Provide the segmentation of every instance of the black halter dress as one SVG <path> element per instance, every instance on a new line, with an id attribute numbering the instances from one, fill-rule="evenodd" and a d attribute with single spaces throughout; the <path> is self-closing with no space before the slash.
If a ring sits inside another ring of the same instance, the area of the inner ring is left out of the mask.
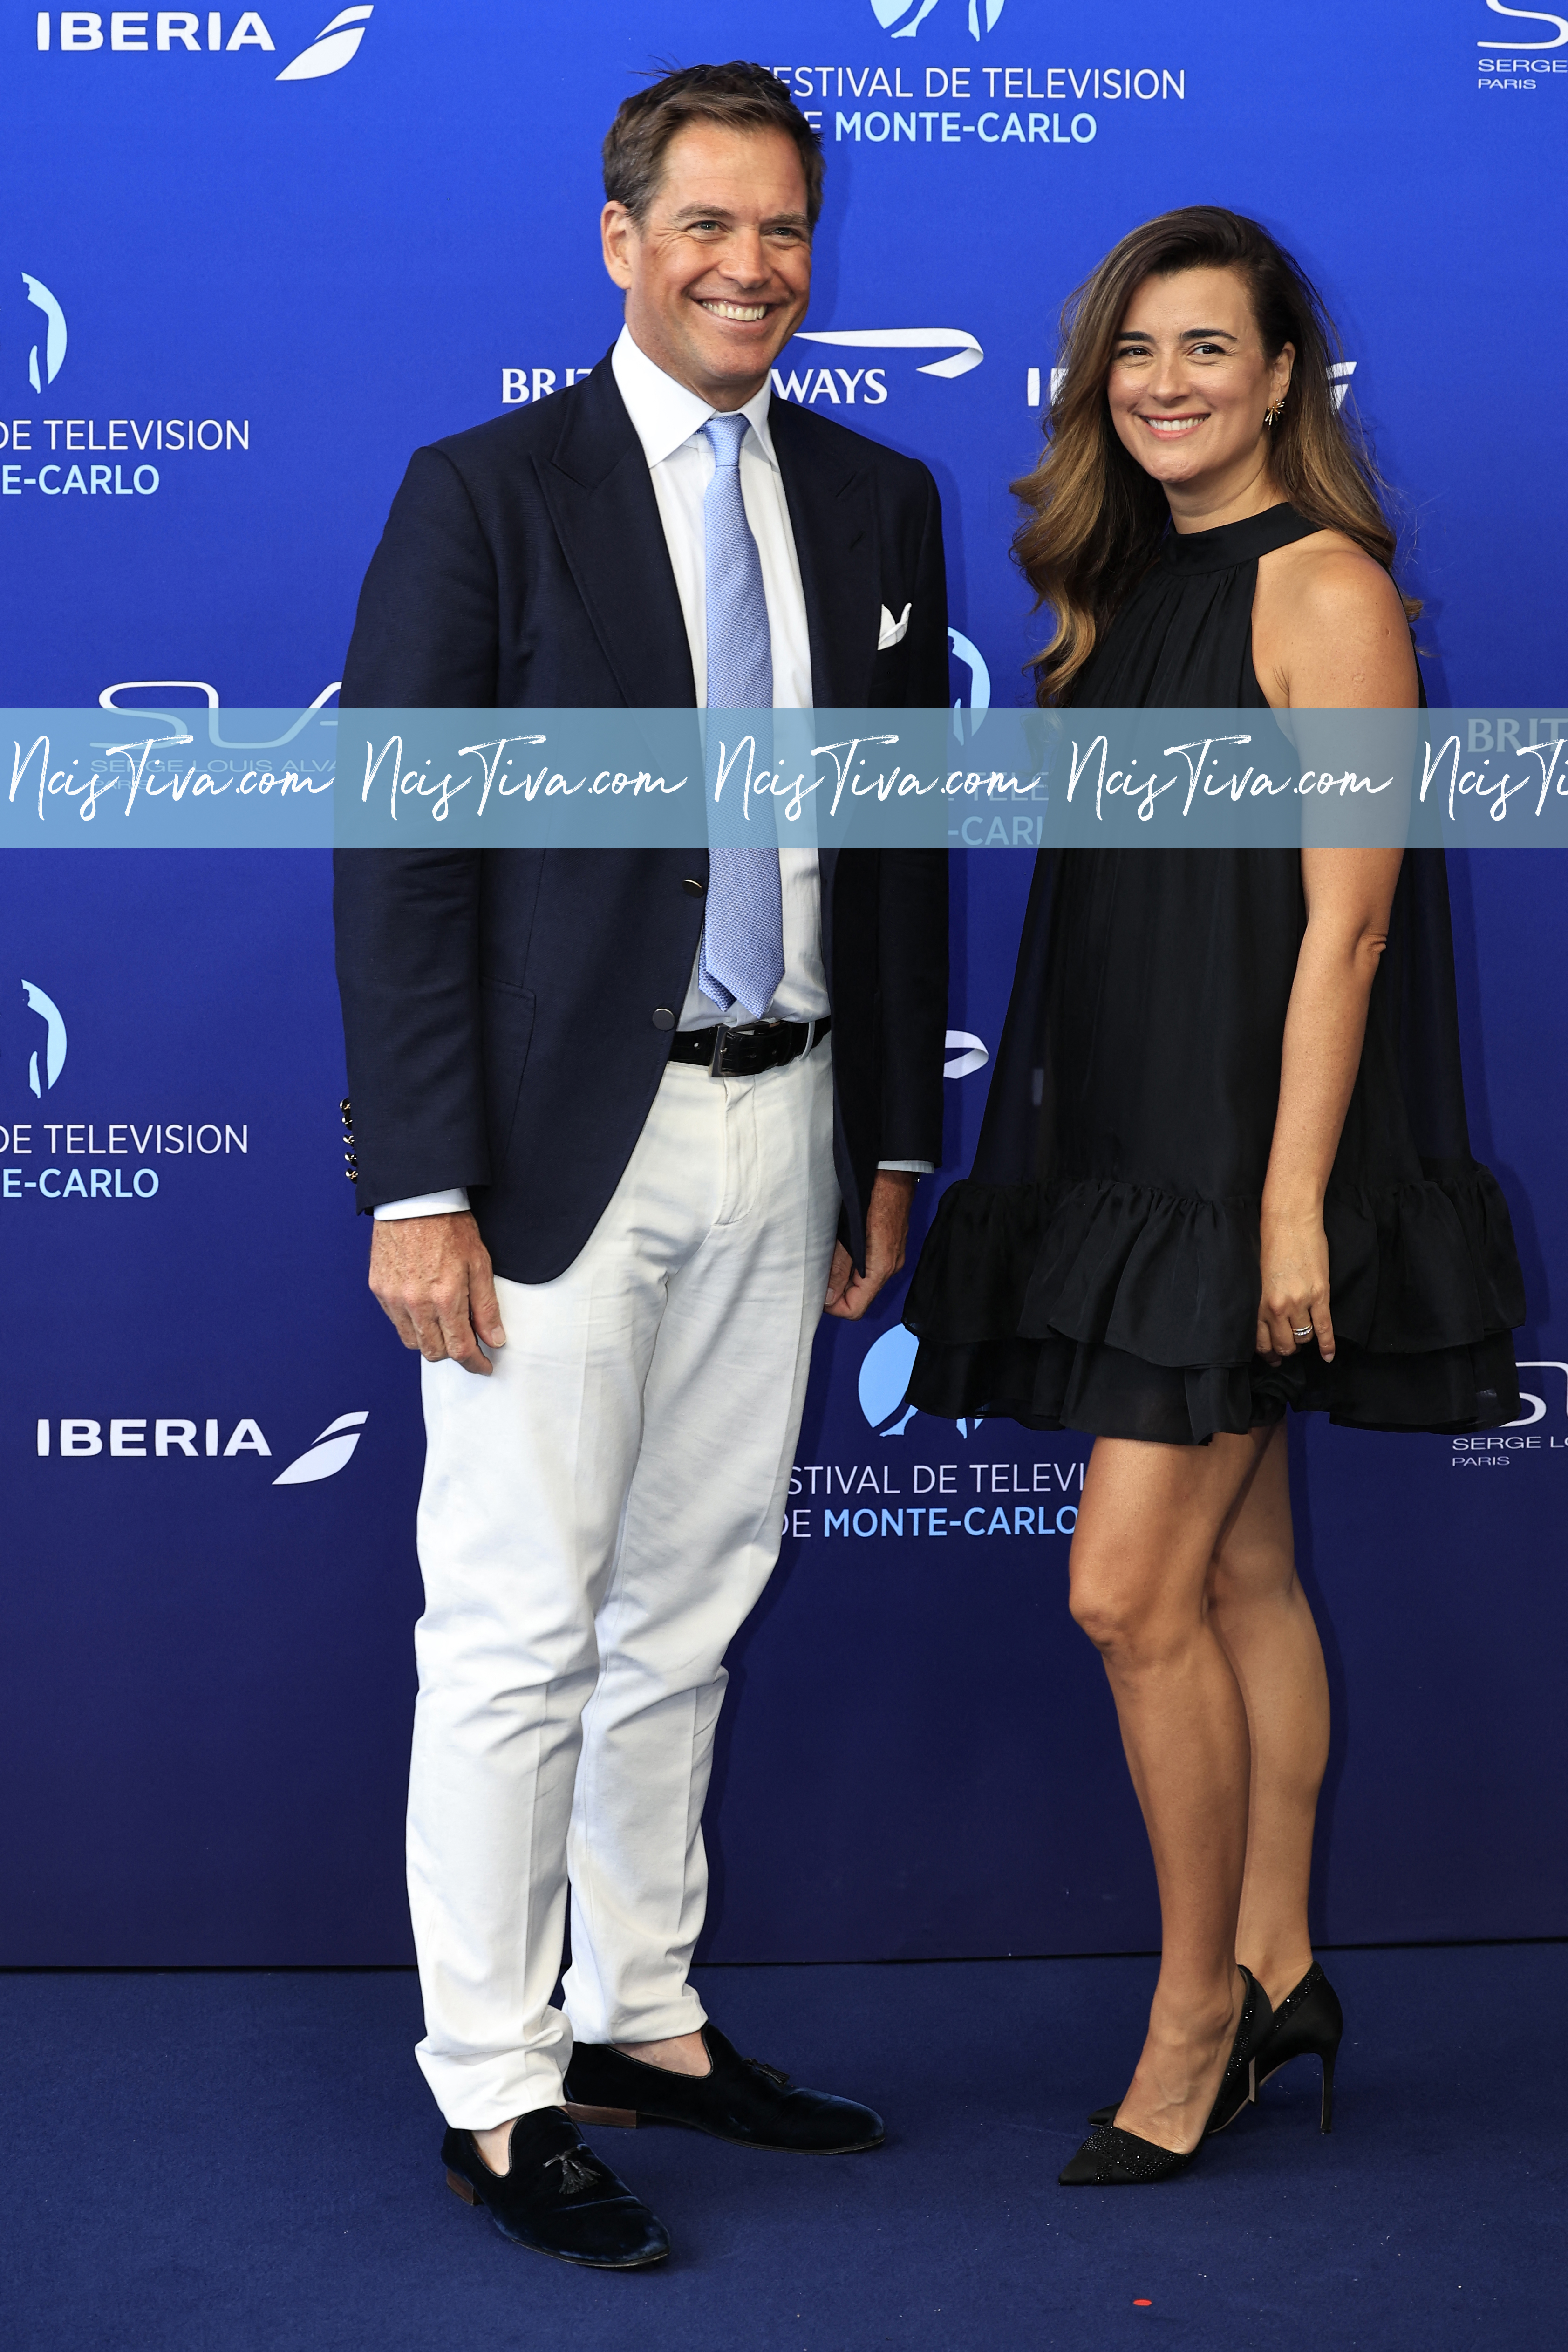
<path id="1" fill-rule="evenodd" d="M 1470 1154 L 1462 1087 L 1447 877 L 1442 851 L 1407 850 L 1369 1011 L 1365 1045 L 1325 1198 L 1336 1359 L 1326 1366 L 1314 1344 L 1273 1368 L 1255 1352 L 1261 1197 L 1277 1108 L 1283 1029 L 1306 918 L 1299 850 L 1044 850 L 1040 854 L 973 1172 L 944 1193 L 910 1287 L 904 1319 L 921 1341 L 909 1399 L 942 1417 L 1007 1415 L 1029 1426 L 1185 1444 L 1279 1420 L 1288 1405 L 1363 1428 L 1458 1432 L 1498 1426 L 1521 1413 L 1510 1331 L 1524 1317 L 1522 1284 L 1507 1207 L 1494 1178 Z M 1077 704 L 1267 707 L 1251 663 L 1251 615 L 1258 558 L 1314 529 L 1288 505 L 1232 525 L 1167 540 L 1075 684 Z"/>

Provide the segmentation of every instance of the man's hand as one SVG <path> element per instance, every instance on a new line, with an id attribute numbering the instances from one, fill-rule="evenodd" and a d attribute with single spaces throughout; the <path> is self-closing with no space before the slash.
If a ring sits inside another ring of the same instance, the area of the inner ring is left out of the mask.
<path id="1" fill-rule="evenodd" d="M 372 1291 L 394 1324 L 404 1345 L 433 1363 L 450 1359 L 472 1373 L 488 1376 L 493 1368 L 479 1343 L 496 1349 L 506 1343 L 489 1257 L 471 1213 L 383 1220 L 374 1224 L 369 1279 Z"/>
<path id="2" fill-rule="evenodd" d="M 846 1319 L 860 1319 L 886 1282 L 904 1265 L 910 1208 L 918 1177 L 910 1172 L 878 1170 L 867 1212 L 866 1271 L 857 1274 L 850 1255 L 842 1243 L 836 1244 L 825 1303 L 826 1313 Z"/>

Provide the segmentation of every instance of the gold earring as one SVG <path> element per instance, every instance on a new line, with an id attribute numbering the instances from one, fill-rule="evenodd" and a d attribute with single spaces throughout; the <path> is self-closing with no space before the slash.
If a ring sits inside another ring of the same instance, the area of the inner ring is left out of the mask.
<path id="1" fill-rule="evenodd" d="M 1263 421 L 1266 427 L 1272 429 L 1282 411 L 1283 399 L 1276 402 L 1266 410 Z"/>

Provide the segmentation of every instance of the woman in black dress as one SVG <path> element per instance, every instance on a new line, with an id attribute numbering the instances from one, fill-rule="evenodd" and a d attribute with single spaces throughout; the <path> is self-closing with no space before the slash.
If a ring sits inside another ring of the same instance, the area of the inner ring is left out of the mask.
<path id="1" fill-rule="evenodd" d="M 1043 852 L 973 1174 L 945 1193 L 910 1290 L 906 1319 L 921 1339 L 910 1400 L 942 1416 L 1000 1414 L 1095 1436 L 1071 1555 L 1071 1612 L 1103 1654 L 1157 1869 L 1163 1948 L 1146 2042 L 1121 2106 L 1100 2111 L 1064 2183 L 1140 2184 L 1177 2171 L 1277 2065 L 1305 2053 L 1321 2058 L 1326 2130 L 1341 2010 L 1310 1950 L 1306 1906 L 1315 1807 L 1329 1747 L 1328 1692 L 1318 1633 L 1294 1570 L 1284 1415 L 1287 1405 L 1367 1429 L 1465 1430 L 1500 1425 L 1521 1412 L 1510 1337 L 1524 1305 L 1506 1205 L 1466 1134 L 1443 854 L 1326 847 L 1300 850 Z M 1062 380 L 1015 551 L 1058 628 L 1038 666 L 1040 700 L 1057 703 L 1310 708 L 1415 707 L 1421 688 L 1374 476 L 1335 405 L 1327 322 L 1300 271 L 1259 226 L 1214 207 L 1159 218 L 1121 242 L 1068 308 Z"/>

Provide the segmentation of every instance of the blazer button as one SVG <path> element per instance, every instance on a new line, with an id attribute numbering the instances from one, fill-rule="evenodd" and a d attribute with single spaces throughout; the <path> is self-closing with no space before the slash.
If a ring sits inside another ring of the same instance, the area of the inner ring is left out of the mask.
<path id="1" fill-rule="evenodd" d="M 668 1032 L 676 1026 L 676 1014 L 669 1007 L 660 1006 L 654 1009 L 652 1015 L 652 1024 L 658 1032 Z"/>
<path id="2" fill-rule="evenodd" d="M 683 880 L 681 887 L 685 894 L 692 898 L 701 898 L 705 891 L 705 887 L 701 880 L 694 877 L 688 877 Z"/>

